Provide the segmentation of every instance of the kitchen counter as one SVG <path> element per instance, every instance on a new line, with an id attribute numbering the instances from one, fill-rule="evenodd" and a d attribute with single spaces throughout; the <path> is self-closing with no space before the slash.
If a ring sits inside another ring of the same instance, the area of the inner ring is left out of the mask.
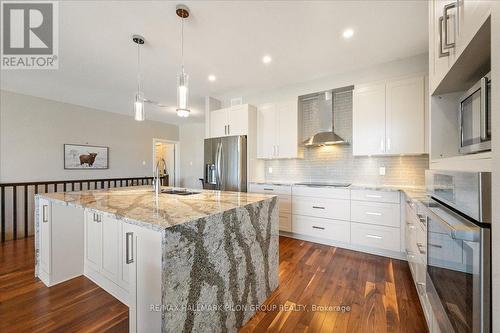
<path id="1" fill-rule="evenodd" d="M 273 195 L 200 190 L 196 195 L 159 194 L 157 198 L 150 186 L 102 190 L 41 194 L 36 196 L 35 244 L 36 248 L 36 274 L 48 287 L 82 274 L 129 306 L 130 332 L 199 332 L 203 331 L 236 332 L 255 314 L 256 308 L 266 300 L 279 283 L 278 272 L 278 227 L 279 221 L 278 198 Z"/>
<path id="2" fill-rule="evenodd" d="M 198 194 L 188 195 L 159 194 L 158 201 L 150 186 L 141 186 L 91 191 L 75 192 L 60 192 L 44 194 L 39 194 L 39 196 L 52 200 L 63 202 L 67 204 L 102 212 L 134 224 L 149 224 L 152 229 L 161 230 L 191 221 L 227 211 L 236 208 L 254 204 L 267 200 L 271 200 L 273 196 L 263 194 L 201 190 L 197 190 Z"/>

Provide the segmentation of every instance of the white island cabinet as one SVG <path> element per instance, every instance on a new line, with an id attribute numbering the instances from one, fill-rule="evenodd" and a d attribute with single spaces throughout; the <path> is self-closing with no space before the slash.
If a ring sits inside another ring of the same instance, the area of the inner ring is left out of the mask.
<path id="1" fill-rule="evenodd" d="M 49 287 L 77 276 L 84 275 L 129 307 L 129 330 L 133 332 L 222 331 L 238 331 L 255 312 L 255 305 L 261 305 L 278 285 L 278 202 L 275 196 L 245 193 L 204 191 L 187 196 L 164 194 L 156 197 L 151 187 L 135 187 L 92 191 L 42 194 L 36 196 L 37 213 L 36 218 L 36 275 Z M 250 300 L 244 300 L 240 309 L 223 310 L 227 321 L 219 321 L 221 314 L 210 310 L 214 306 L 222 308 L 232 300 L 232 295 L 242 293 L 244 286 L 252 283 L 255 296 Z M 249 274 L 247 265 L 250 261 L 254 270 Z M 249 250 L 244 253 L 239 252 L 242 247 Z M 223 272 L 233 271 L 230 277 Z M 233 284 L 233 277 L 240 283 Z M 219 292 L 213 293 L 215 287 Z"/>

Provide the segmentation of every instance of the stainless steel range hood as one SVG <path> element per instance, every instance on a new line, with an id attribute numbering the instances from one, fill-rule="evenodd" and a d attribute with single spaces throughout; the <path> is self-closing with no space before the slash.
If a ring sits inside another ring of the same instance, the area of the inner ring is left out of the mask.
<path id="1" fill-rule="evenodd" d="M 353 90 L 353 86 L 345 87 L 321 92 L 300 97 L 303 102 L 310 99 L 318 99 L 319 106 L 317 116 L 315 120 L 317 130 L 313 135 L 303 142 L 303 145 L 307 147 L 313 147 L 329 145 L 346 144 L 348 143 L 334 131 L 334 123 L 333 98 L 335 93 Z"/>

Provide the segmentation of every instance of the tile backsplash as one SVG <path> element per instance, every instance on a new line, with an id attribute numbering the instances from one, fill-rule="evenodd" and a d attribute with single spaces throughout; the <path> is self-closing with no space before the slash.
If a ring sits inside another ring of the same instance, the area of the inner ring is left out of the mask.
<path id="1" fill-rule="evenodd" d="M 265 161 L 265 169 L 266 181 L 297 181 L 320 182 L 348 182 L 358 184 L 413 186 L 424 186 L 424 172 L 429 166 L 428 155 L 414 156 L 365 157 L 353 157 L 352 152 L 352 95 L 351 91 L 334 94 L 334 120 L 335 132 L 349 142 L 349 144 L 304 149 L 304 159 L 274 160 Z M 301 102 L 303 117 L 303 131 L 304 139 L 314 133 L 316 128 L 315 121 L 318 110 L 318 100 L 313 99 Z M 385 167 L 386 176 L 381 176 L 379 172 L 381 167 Z"/>

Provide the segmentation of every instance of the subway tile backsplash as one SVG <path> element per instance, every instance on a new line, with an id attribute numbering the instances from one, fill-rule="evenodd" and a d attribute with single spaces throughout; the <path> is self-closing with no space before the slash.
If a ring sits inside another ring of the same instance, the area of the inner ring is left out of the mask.
<path id="1" fill-rule="evenodd" d="M 319 182 L 348 182 L 358 184 L 411 186 L 424 186 L 424 172 L 429 166 L 428 155 L 416 156 L 364 157 L 353 157 L 352 152 L 352 97 L 352 92 L 335 93 L 334 100 L 334 121 L 335 131 L 350 144 L 344 145 L 328 146 L 304 149 L 304 159 L 276 160 L 269 160 L 265 162 L 265 169 L 266 181 L 296 181 Z M 316 130 L 315 121 L 318 110 L 318 101 L 314 99 L 301 102 L 303 117 L 303 131 L 304 139 L 309 137 Z M 379 175 L 379 167 L 386 167 L 386 176 Z M 269 172 L 271 167 L 273 173 Z"/>

